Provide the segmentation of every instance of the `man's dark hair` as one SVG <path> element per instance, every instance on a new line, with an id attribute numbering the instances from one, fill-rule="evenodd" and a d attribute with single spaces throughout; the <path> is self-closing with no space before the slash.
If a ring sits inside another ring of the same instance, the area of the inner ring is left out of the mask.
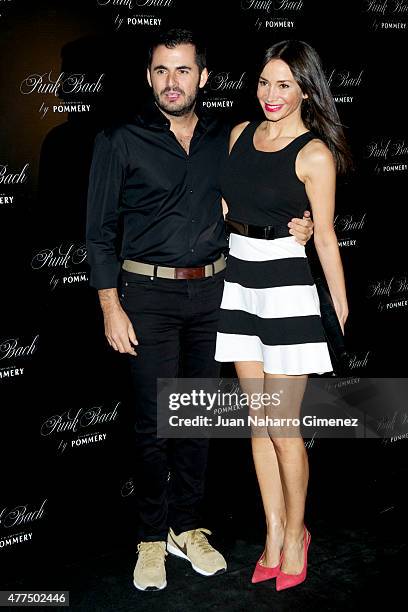
<path id="1" fill-rule="evenodd" d="M 150 70 L 154 51 L 158 46 L 163 45 L 170 49 L 171 49 L 183 44 L 190 44 L 194 46 L 196 51 L 195 56 L 196 64 L 198 65 L 200 74 L 207 65 L 206 54 L 206 50 L 202 43 L 198 38 L 191 30 L 177 28 L 173 28 L 167 31 L 162 32 L 156 37 L 150 47 L 148 55 L 148 67 Z"/>

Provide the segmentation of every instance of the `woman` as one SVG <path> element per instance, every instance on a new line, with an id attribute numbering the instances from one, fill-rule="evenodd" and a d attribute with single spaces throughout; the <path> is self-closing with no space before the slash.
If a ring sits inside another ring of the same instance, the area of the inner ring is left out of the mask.
<path id="1" fill-rule="evenodd" d="M 281 389 L 284 380 L 286 397 L 285 410 L 298 417 L 308 374 L 331 372 L 332 366 L 321 322 L 319 301 L 304 248 L 288 233 L 287 221 L 307 208 L 311 208 L 314 222 L 314 241 L 343 333 L 348 311 L 343 270 L 333 223 L 334 218 L 336 174 L 345 173 L 351 165 L 350 155 L 334 102 L 316 51 L 304 41 L 279 42 L 266 51 L 257 89 L 257 96 L 264 114 L 264 120 L 243 123 L 233 128 L 230 139 L 230 155 L 223 173 L 222 184 L 226 221 L 231 225 L 230 245 L 215 355 L 217 361 L 234 361 L 241 386 L 252 390 L 251 382 L 256 381 L 264 391 Z M 308 458 L 302 438 L 279 435 L 279 430 L 267 426 L 265 436 L 252 436 L 252 451 L 266 517 L 267 535 L 264 551 L 255 568 L 252 583 L 276 577 L 277 591 L 294 586 L 306 579 L 307 553 L 311 537 L 303 522 L 308 480 Z"/>

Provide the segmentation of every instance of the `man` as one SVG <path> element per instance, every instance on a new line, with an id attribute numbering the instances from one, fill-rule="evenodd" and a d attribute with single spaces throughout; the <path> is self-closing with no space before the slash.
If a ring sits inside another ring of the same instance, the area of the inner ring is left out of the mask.
<path id="1" fill-rule="evenodd" d="M 198 112 L 196 105 L 198 94 L 208 79 L 205 54 L 188 30 L 172 30 L 161 35 L 150 50 L 147 77 L 154 99 L 149 109 L 131 123 L 97 134 L 90 178 L 88 204 L 87 239 L 88 258 L 91 268 L 91 285 L 97 289 L 104 316 L 105 334 L 113 349 L 128 355 L 134 390 L 136 413 L 136 445 L 140 468 L 138 483 L 138 508 L 140 516 L 138 558 L 134 571 L 134 585 L 141 590 L 163 589 L 166 585 L 165 558 L 169 552 L 189 560 L 195 570 L 206 577 L 226 570 L 226 560 L 209 543 L 205 534 L 211 532 L 200 527 L 199 505 L 202 500 L 208 447 L 207 439 L 158 439 L 156 431 L 156 378 L 175 378 L 181 373 L 188 378 L 215 378 L 219 376 L 219 365 L 214 359 L 216 332 L 224 278 L 226 239 L 218 176 L 220 167 L 228 152 L 229 128 L 219 120 Z M 311 237 L 310 220 L 294 220 L 296 238 L 303 241 Z M 122 222 L 120 255 L 116 250 L 120 222 Z"/>

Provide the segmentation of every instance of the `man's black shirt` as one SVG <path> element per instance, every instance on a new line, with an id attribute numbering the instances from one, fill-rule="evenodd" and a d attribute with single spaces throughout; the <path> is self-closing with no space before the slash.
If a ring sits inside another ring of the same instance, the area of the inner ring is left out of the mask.
<path id="1" fill-rule="evenodd" d="M 221 203 L 220 171 L 228 153 L 229 127 L 218 119 L 202 113 L 197 113 L 199 118 L 187 154 L 170 129 L 170 122 L 153 103 L 131 123 L 100 132 L 96 138 L 89 182 L 87 220 L 87 251 L 91 272 L 90 285 L 98 289 L 116 287 L 122 259 L 129 259 L 167 266 L 184 267 L 202 266 L 214 261 L 228 248 Z"/>

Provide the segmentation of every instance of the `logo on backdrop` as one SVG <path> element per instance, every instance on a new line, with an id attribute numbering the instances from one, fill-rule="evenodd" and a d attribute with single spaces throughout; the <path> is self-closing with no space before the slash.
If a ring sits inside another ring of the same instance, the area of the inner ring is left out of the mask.
<path id="1" fill-rule="evenodd" d="M 38 349 L 39 339 L 39 333 L 30 339 L 22 339 L 18 337 L 0 338 L 0 381 L 10 380 L 23 375 L 25 371 L 25 366 L 26 360 L 31 359 Z"/>
<path id="2" fill-rule="evenodd" d="M 24 164 L 21 168 L 9 168 L 8 164 L 0 164 L 0 208 L 7 207 L 7 208 L 14 207 L 16 203 L 16 194 L 12 192 L 5 192 L 4 188 L 8 189 L 13 186 L 20 185 L 26 183 L 28 176 L 29 163 Z"/>
<path id="3" fill-rule="evenodd" d="M 253 21 L 255 29 L 259 31 L 264 30 L 268 31 L 275 30 L 294 30 L 297 26 L 297 20 L 303 13 L 304 2 L 301 0 L 294 1 L 286 0 L 241 0 L 240 7 L 242 14 Z"/>
<path id="4" fill-rule="evenodd" d="M 385 136 L 369 142 L 366 146 L 364 156 L 367 161 L 368 159 L 369 166 L 373 173 L 379 175 L 394 175 L 400 173 L 406 173 L 408 169 L 408 138 L 395 138 Z"/>
<path id="5" fill-rule="evenodd" d="M 37 506 L 27 504 L 0 508 L 0 529 L 6 529 L 17 530 L 29 524 L 44 519 L 45 504 L 49 500 L 45 499 Z M 0 536 L 0 549 L 4 549 L 10 547 L 32 540 L 33 532 L 29 529 L 10 534 Z"/>
<path id="6" fill-rule="evenodd" d="M 20 83 L 20 93 L 25 96 L 38 94 L 43 95 L 54 96 L 55 101 L 50 102 L 51 98 L 47 98 L 47 102 L 42 101 L 38 109 L 39 113 L 43 119 L 48 112 L 59 113 L 86 113 L 92 111 L 92 104 L 81 102 L 80 98 L 102 93 L 103 89 L 104 73 L 91 77 L 85 73 L 68 73 L 62 72 L 58 76 L 54 76 L 52 70 L 42 74 L 34 73 L 26 76 Z M 72 102 L 69 101 L 69 96 L 72 96 Z"/>
<path id="7" fill-rule="evenodd" d="M 36 271 L 42 270 L 47 272 L 49 285 L 51 290 L 61 288 L 87 285 L 89 273 L 87 268 L 82 267 L 86 262 L 87 253 L 85 244 L 81 243 L 70 242 L 61 244 L 52 248 L 45 248 L 35 253 L 31 261 L 31 268 Z"/>
<path id="8" fill-rule="evenodd" d="M 381 430 L 385 432 L 385 434 L 381 441 L 384 446 L 387 446 L 396 442 L 408 439 L 408 413 L 397 409 L 392 415 L 387 418 L 383 418 L 378 427 Z M 397 434 L 392 437 L 391 432 Z"/>
<path id="9" fill-rule="evenodd" d="M 372 357 L 372 351 L 368 350 L 366 351 L 359 351 L 355 352 L 351 351 L 348 354 L 349 356 L 347 364 L 346 364 L 351 371 L 356 371 L 360 372 L 362 370 L 366 370 Z"/>
<path id="10" fill-rule="evenodd" d="M 337 214 L 334 219 L 334 226 L 338 240 L 339 247 L 355 247 L 359 246 L 359 240 L 358 236 L 365 230 L 367 215 L 367 211 L 361 211 L 358 213 L 347 213 Z"/>
<path id="11" fill-rule="evenodd" d="M 347 68 L 342 69 L 333 68 L 326 75 L 332 94 L 336 103 L 344 103 L 349 104 L 355 102 L 357 98 L 356 91 L 360 88 L 364 81 L 364 69 L 351 70 Z"/>
<path id="12" fill-rule="evenodd" d="M 59 455 L 70 450 L 86 446 L 94 446 L 102 443 L 107 440 L 109 432 L 100 431 L 99 428 L 112 423 L 116 421 L 118 416 L 118 409 L 121 404 L 119 400 L 108 406 L 103 405 L 84 408 L 80 408 L 70 409 L 60 414 L 56 414 L 49 417 L 41 424 L 40 433 L 43 437 L 56 440 L 58 444 L 57 448 Z"/>
<path id="13" fill-rule="evenodd" d="M 374 279 L 369 281 L 367 291 L 367 298 L 372 301 L 378 311 L 383 313 L 386 312 L 404 311 L 408 309 L 408 275 L 402 273 L 401 275 L 389 277 L 390 278 Z"/>
<path id="14" fill-rule="evenodd" d="M 0 0 L 0 20 L 5 17 L 6 17 L 7 11 L 11 4 L 15 0 Z"/>
<path id="15" fill-rule="evenodd" d="M 132 477 L 131 477 L 123 483 L 121 484 L 120 489 L 120 496 L 123 497 L 127 497 L 131 496 L 135 494 L 135 486 L 134 481 Z"/>
<path id="16" fill-rule="evenodd" d="M 246 72 L 218 71 L 210 70 L 209 77 L 204 90 L 204 95 L 202 103 L 203 107 L 211 109 L 230 109 L 238 102 L 240 94 L 247 89 L 248 80 Z"/>
<path id="17" fill-rule="evenodd" d="M 406 31 L 408 18 L 408 4 L 407 0 L 365 0 L 364 11 L 368 18 L 369 29 L 373 31 Z"/>
<path id="18" fill-rule="evenodd" d="M 161 9 L 173 9 L 176 5 L 176 0 L 96 0 L 98 7 L 112 8 L 112 16 L 114 28 L 116 31 L 128 28 L 135 28 L 158 29 L 164 25 L 165 18 L 165 13 L 161 14 Z M 148 10 L 153 12 L 151 13 L 144 12 Z"/>
<path id="19" fill-rule="evenodd" d="M 120 496 L 123 497 L 127 497 L 134 496 L 135 494 L 136 485 L 133 477 L 129 477 L 126 481 L 121 483 L 120 486 Z M 167 477 L 167 481 L 169 481 L 171 476 L 171 474 L 169 470 Z"/>

